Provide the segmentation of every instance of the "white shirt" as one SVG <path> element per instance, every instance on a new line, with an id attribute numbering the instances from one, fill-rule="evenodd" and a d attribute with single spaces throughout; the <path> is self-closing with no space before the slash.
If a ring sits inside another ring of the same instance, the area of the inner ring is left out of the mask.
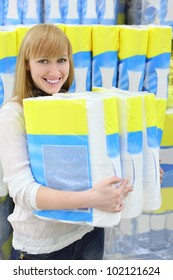
<path id="1" fill-rule="evenodd" d="M 47 253 L 62 249 L 80 238 L 94 228 L 90 226 L 70 224 L 56 221 L 50 221 L 44 220 L 33 215 L 33 210 L 39 210 L 36 203 L 36 195 L 40 185 L 34 179 L 31 172 L 27 146 L 26 133 L 25 129 L 23 109 L 21 105 L 16 102 L 8 102 L 4 107 L 0 109 L 0 160 L 2 164 L 4 176 L 4 182 L 8 184 L 9 194 L 13 199 L 15 204 L 14 212 L 7 218 L 13 227 L 13 245 L 15 249 L 25 251 L 31 254 L 36 254 Z"/>

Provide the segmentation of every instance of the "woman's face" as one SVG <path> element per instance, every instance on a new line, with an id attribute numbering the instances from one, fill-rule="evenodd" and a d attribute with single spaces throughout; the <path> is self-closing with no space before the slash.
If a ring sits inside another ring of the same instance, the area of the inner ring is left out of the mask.
<path id="1" fill-rule="evenodd" d="M 47 93 L 51 95 L 55 93 L 58 93 L 63 85 L 67 79 L 69 74 L 70 65 L 69 62 L 68 54 L 69 53 L 65 52 L 62 56 L 55 58 L 46 58 L 42 57 L 38 58 L 34 58 L 30 59 L 28 64 L 30 73 L 34 83 L 36 87 Z"/>

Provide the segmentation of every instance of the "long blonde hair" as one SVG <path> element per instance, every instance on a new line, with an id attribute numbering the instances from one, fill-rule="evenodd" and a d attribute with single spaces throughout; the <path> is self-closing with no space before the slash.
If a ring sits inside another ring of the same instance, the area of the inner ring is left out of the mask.
<path id="1" fill-rule="evenodd" d="M 42 57 L 49 58 L 58 57 L 62 55 L 65 49 L 69 50 L 68 51 L 68 56 L 70 65 L 69 76 L 64 84 L 61 89 L 61 91 L 68 91 L 73 81 L 74 75 L 74 71 L 72 49 L 71 43 L 63 31 L 55 25 L 51 24 L 46 24 L 44 23 L 36 25 L 29 30 L 26 34 L 21 44 L 18 56 L 17 57 L 16 69 L 15 73 L 14 92 L 13 96 L 17 98 L 18 102 L 22 103 L 23 98 L 27 98 L 35 96 L 33 94 L 33 90 L 34 84 L 27 66 L 27 61 L 32 58 Z"/>

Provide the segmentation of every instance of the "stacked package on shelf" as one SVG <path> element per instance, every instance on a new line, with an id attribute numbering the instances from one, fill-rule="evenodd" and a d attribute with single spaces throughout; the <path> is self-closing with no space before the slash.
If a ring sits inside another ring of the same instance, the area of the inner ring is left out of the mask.
<path id="1" fill-rule="evenodd" d="M 170 189 L 168 191 L 172 192 L 173 188 L 173 162 L 172 164 L 173 149 L 173 108 L 170 108 L 166 110 L 164 125 L 163 135 L 161 143 L 161 153 L 160 158 L 161 156 L 161 162 L 162 168 L 163 168 L 165 173 L 163 179 L 163 184 L 162 182 L 163 189 L 168 188 Z"/>
<path id="2" fill-rule="evenodd" d="M 173 13 L 172 15 L 173 8 L 173 1 L 171 0 L 164 0 L 160 1 L 160 14 L 159 12 L 160 20 L 160 24 L 163 25 L 168 25 L 172 27 L 172 31 L 173 29 Z"/>
<path id="3" fill-rule="evenodd" d="M 128 90 L 141 91 L 143 86 L 144 73 L 145 69 L 146 62 L 146 58 L 148 43 L 148 31 L 147 27 L 138 26 L 120 26 L 120 44 L 118 54 L 118 60 L 119 58 L 118 67 L 118 76 L 117 87 L 124 90 Z"/>
<path id="4" fill-rule="evenodd" d="M 128 0 L 130 1 L 126 1 L 126 20 L 128 25 L 141 25 L 142 19 L 141 20 L 142 14 L 142 1 L 140 0 Z"/>
<path id="5" fill-rule="evenodd" d="M 171 27 L 167 26 L 149 26 L 148 28 L 149 32 L 149 36 L 147 53 L 147 57 L 145 75 L 144 81 L 143 90 L 156 94 L 157 97 L 166 98 L 168 97 L 168 79 L 170 63 L 171 46 L 172 36 L 172 31 Z"/>
<path id="6" fill-rule="evenodd" d="M 91 35 L 92 27 L 89 25 L 65 25 L 65 32 L 67 36 L 71 42 L 73 50 L 74 69 L 75 75 L 73 83 L 70 89 L 71 92 L 90 91 L 91 87 L 91 50 L 92 52 L 91 45 Z"/>
<path id="7" fill-rule="evenodd" d="M 82 0 L 80 6 L 81 4 L 81 24 L 97 24 L 99 23 L 98 18 L 98 4 L 96 0 L 95 1 L 91 0 Z"/>
<path id="8" fill-rule="evenodd" d="M 117 24 L 125 24 L 126 18 L 126 0 L 119 0 L 118 3 L 118 11 L 117 20 Z"/>
<path id="9" fill-rule="evenodd" d="M 92 62 L 92 87 L 105 87 L 116 86 L 117 78 L 118 59 L 119 39 L 119 27 L 117 26 L 106 26 L 96 25 L 92 27 L 92 56 L 93 54 Z M 109 40 L 105 40 L 107 36 L 109 36 Z"/>
<path id="10" fill-rule="evenodd" d="M 0 106 L 10 98 L 11 98 L 13 85 L 15 67 L 16 63 L 17 52 L 16 35 L 16 30 L 15 28 L 11 26 L 11 27 L 4 26 L 0 28 L 0 40 L 1 44 L 0 53 Z"/>
<path id="11" fill-rule="evenodd" d="M 23 0 L 4 0 L 0 2 L 3 2 L 3 24 L 6 25 L 17 25 L 22 23 L 22 8 Z"/>
<path id="12" fill-rule="evenodd" d="M 80 1 L 78 0 L 70 0 L 66 1 L 59 1 L 62 2 L 63 8 L 62 6 L 63 12 L 63 23 L 68 24 L 80 24 Z"/>
<path id="13" fill-rule="evenodd" d="M 115 25 L 117 23 L 118 13 L 119 0 L 108 0 L 110 1 L 102 0 L 97 0 L 98 8 L 98 20 L 99 24 L 106 25 Z"/>
<path id="14" fill-rule="evenodd" d="M 160 20 L 159 16 L 160 12 L 160 3 L 161 1 L 146 0 L 142 0 L 141 2 L 142 10 L 142 14 L 141 23 L 144 24 L 148 25 L 149 24 L 160 24 Z"/>
<path id="15" fill-rule="evenodd" d="M 3 7 L 3 1 L 0 1 L 0 25 L 3 25 L 3 12 L 4 14 Z"/>
<path id="16" fill-rule="evenodd" d="M 22 1 L 21 5 L 22 13 L 22 24 L 37 24 L 42 23 L 43 19 L 42 20 L 43 11 L 42 0 L 23 0 L 25 1 L 20 0 Z"/>
<path id="17" fill-rule="evenodd" d="M 105 178 L 121 172 L 119 149 L 119 144 L 116 97 L 111 95 L 104 96 L 95 94 L 77 94 L 57 94 L 51 97 L 30 98 L 24 100 L 24 110 L 28 143 L 29 154 L 33 175 L 38 182 L 49 187 L 70 191 L 84 191 L 93 188 L 94 184 Z M 77 209 L 71 210 L 68 209 L 64 210 L 50 210 L 36 211 L 34 214 L 41 218 L 58 220 L 66 222 L 88 224 L 102 227 L 117 225 L 120 221 L 121 217 L 121 213 L 110 213 L 101 211 L 94 209 Z"/>
<path id="18" fill-rule="evenodd" d="M 171 55 L 170 64 L 169 75 L 168 90 L 168 96 L 167 107 L 169 108 L 173 108 L 173 40 L 172 43 L 172 48 Z"/>
<path id="19" fill-rule="evenodd" d="M 62 1 L 52 0 L 44 0 L 44 19 L 43 19 L 45 23 L 63 23 L 63 18 L 62 5 Z"/>
<path id="20" fill-rule="evenodd" d="M 140 24 L 148 25 L 152 24 L 159 25 L 164 25 L 171 26 L 173 29 L 173 16 L 172 12 L 173 8 L 173 4 L 172 0 L 131 0 L 127 1 L 127 24 L 133 25 L 135 24 L 142 25 Z"/>
<path id="21" fill-rule="evenodd" d="M 16 38 L 17 50 L 17 54 L 18 54 L 20 47 L 21 44 L 24 38 L 24 37 L 31 27 L 31 25 L 19 25 L 21 26 L 17 26 L 16 29 Z"/>
<path id="22" fill-rule="evenodd" d="M 154 0 L 142 0 L 142 24 L 151 24 L 164 25 L 171 26 L 173 29 L 173 16 L 172 12 L 173 8 L 173 4 L 172 0 L 152 1 Z"/>

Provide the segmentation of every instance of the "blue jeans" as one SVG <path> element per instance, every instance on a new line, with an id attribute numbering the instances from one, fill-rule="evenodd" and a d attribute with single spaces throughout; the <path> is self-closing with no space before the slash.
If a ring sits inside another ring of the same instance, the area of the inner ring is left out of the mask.
<path id="1" fill-rule="evenodd" d="M 94 228 L 94 230 L 84 235 L 81 239 L 76 241 L 68 246 L 60 250 L 49 253 L 43 254 L 37 254 L 35 255 L 13 249 L 12 252 L 10 260 L 99 260 L 103 259 L 104 247 L 104 229 L 102 228 Z"/>

